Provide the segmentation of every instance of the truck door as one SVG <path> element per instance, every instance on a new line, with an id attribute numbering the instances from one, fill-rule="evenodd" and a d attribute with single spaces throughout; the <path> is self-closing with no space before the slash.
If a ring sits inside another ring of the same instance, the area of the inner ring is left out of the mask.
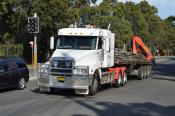
<path id="1" fill-rule="evenodd" d="M 109 38 L 105 37 L 103 37 L 103 43 L 104 57 L 103 66 L 105 67 L 109 67 L 111 65 L 111 61 L 110 58 L 111 60 L 110 47 L 110 42 Z"/>
<path id="2" fill-rule="evenodd" d="M 100 64 L 103 64 L 104 58 L 104 52 L 103 45 L 103 41 L 101 37 L 99 37 L 98 44 L 98 50 L 99 54 L 98 52 L 99 56 Z"/>
<path id="3" fill-rule="evenodd" d="M 106 41 L 106 45 L 107 59 L 107 65 L 108 67 L 111 66 L 111 56 L 110 51 L 111 53 L 110 44 L 110 39 L 108 37 Z"/>

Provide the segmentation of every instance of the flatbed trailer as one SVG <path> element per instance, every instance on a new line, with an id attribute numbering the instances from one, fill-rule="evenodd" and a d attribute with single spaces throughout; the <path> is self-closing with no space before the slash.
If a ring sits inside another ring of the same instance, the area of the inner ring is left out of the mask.
<path id="1" fill-rule="evenodd" d="M 120 70 L 122 74 L 121 74 L 123 77 L 125 72 L 127 77 L 131 75 L 134 70 L 137 70 L 138 72 L 137 78 L 141 80 L 149 77 L 151 72 L 152 62 L 153 61 L 147 61 L 145 56 L 144 56 L 141 54 L 135 54 L 131 52 L 127 52 L 121 49 L 115 48 L 115 52 L 114 63 L 115 64 L 113 68 L 115 68 L 112 70 L 114 71 L 114 69 L 118 69 L 115 72 L 117 75 L 116 74 L 117 80 L 119 75 Z"/>
<path id="2" fill-rule="evenodd" d="M 151 64 L 151 61 L 147 61 L 145 57 L 146 56 L 144 56 L 141 54 L 135 54 L 131 52 L 127 52 L 117 48 L 115 48 L 115 56 L 114 61 L 115 65 L 121 65 L 136 64 Z"/>

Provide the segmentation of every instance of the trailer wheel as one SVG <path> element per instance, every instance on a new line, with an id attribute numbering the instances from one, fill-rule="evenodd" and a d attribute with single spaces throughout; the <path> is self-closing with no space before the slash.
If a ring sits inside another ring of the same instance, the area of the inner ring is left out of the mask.
<path id="1" fill-rule="evenodd" d="M 138 77 L 141 81 L 142 80 L 144 76 L 143 68 L 142 65 L 139 69 L 138 67 Z"/>
<path id="2" fill-rule="evenodd" d="M 146 79 L 148 75 L 147 74 L 147 67 L 145 66 L 141 67 L 143 68 L 143 79 Z"/>
<path id="3" fill-rule="evenodd" d="M 119 88 L 122 84 L 122 73 L 120 72 L 118 76 L 118 79 L 116 81 L 115 79 L 114 86 L 115 87 Z"/>
<path id="4" fill-rule="evenodd" d="M 150 74 L 150 71 L 149 66 L 145 66 L 146 74 L 146 78 L 148 78 Z"/>
<path id="5" fill-rule="evenodd" d="M 151 66 L 149 65 L 147 66 L 148 74 L 147 78 L 149 78 L 151 73 Z"/>
<path id="6" fill-rule="evenodd" d="M 89 94 L 93 96 L 97 93 L 99 85 L 98 76 L 97 72 L 96 74 L 94 74 L 92 85 L 89 87 Z"/>
<path id="7" fill-rule="evenodd" d="M 125 70 L 124 73 L 124 74 L 122 78 L 122 85 L 125 85 L 127 81 L 127 75 Z"/>

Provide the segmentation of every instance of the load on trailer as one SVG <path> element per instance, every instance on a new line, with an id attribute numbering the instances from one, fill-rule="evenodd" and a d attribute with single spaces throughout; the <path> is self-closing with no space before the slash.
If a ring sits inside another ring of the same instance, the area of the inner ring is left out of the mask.
<path id="1" fill-rule="evenodd" d="M 127 52 L 121 49 L 115 47 L 115 35 L 110 30 L 95 28 L 62 28 L 64 29 L 59 29 L 57 37 L 51 37 L 50 41 L 51 49 L 55 49 L 50 59 L 47 63 L 41 65 L 39 69 L 38 76 L 38 84 L 40 91 L 44 91 L 51 92 L 55 91 L 55 89 L 74 89 L 76 94 L 82 94 L 86 95 L 88 94 L 95 95 L 100 86 L 105 84 L 109 84 L 115 87 L 119 87 L 125 85 L 128 77 L 134 70 L 138 70 L 138 78 L 141 79 L 148 78 L 150 74 L 151 70 L 151 64 L 153 57 L 151 53 L 146 46 L 138 36 L 134 37 L 131 44 L 131 51 Z M 55 47 L 54 41 L 58 41 L 57 42 Z"/>

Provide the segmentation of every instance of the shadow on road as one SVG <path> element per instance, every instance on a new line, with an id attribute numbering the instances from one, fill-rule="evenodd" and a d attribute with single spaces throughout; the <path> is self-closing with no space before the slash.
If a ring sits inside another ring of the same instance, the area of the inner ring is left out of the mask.
<path id="1" fill-rule="evenodd" d="M 164 63 L 160 63 L 156 65 L 158 66 L 154 67 L 153 71 L 154 75 L 153 78 L 162 78 L 164 76 L 169 77 L 173 80 L 175 80 L 175 64 L 169 64 L 168 62 L 166 63 L 165 61 Z"/>
<path id="2" fill-rule="evenodd" d="M 6 89 L 0 89 L 0 93 L 3 93 L 13 91 L 18 89 L 14 88 L 8 88 Z"/>
<path id="3" fill-rule="evenodd" d="M 89 111 L 95 113 L 96 116 L 174 116 L 175 112 L 175 106 L 164 106 L 153 103 L 148 102 L 144 103 L 126 103 L 128 104 L 117 103 L 117 101 L 113 102 L 103 102 L 99 100 L 94 96 L 94 97 L 89 96 L 85 97 L 78 95 L 76 95 L 73 93 L 62 90 L 60 91 L 55 91 L 57 92 L 53 94 L 47 93 L 42 93 L 53 96 L 57 95 L 63 97 L 58 99 L 68 99 L 75 103 L 80 105 L 82 109 L 77 109 L 77 114 L 73 114 L 70 116 L 90 116 Z M 34 89 L 36 90 L 31 90 L 36 93 L 40 93 L 38 89 Z M 81 96 L 84 99 L 80 99 Z M 85 110 L 86 111 L 82 113 L 83 110 Z"/>
<path id="4" fill-rule="evenodd" d="M 61 96 L 67 99 L 68 98 L 69 99 L 73 98 L 71 99 L 75 98 L 80 97 L 85 97 L 82 95 L 75 94 L 74 90 L 68 89 L 55 89 L 55 91 L 49 92 L 43 92 L 39 91 L 39 88 L 37 88 L 30 91 L 32 91 L 32 92 L 40 94 L 44 94 L 53 96 L 57 95 L 55 96 Z"/>
<path id="5" fill-rule="evenodd" d="M 126 105 L 120 103 L 106 102 L 98 102 L 89 100 L 85 101 L 76 100 L 75 102 L 95 113 L 98 116 L 174 116 L 175 112 L 175 106 L 171 106 L 167 107 L 159 105 L 152 103 L 130 103 Z M 71 116 L 88 116 L 90 115 L 84 114 L 74 114 Z M 89 103 L 93 103 L 94 104 L 89 104 Z"/>

